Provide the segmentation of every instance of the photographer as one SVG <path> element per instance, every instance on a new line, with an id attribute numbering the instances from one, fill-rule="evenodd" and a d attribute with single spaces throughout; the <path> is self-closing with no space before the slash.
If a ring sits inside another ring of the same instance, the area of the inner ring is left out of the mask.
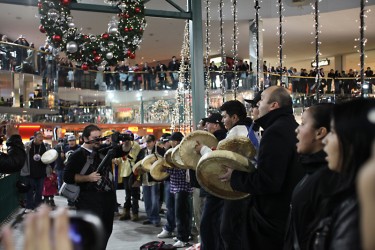
<path id="1" fill-rule="evenodd" d="M 131 141 L 116 133 L 112 137 L 113 145 L 110 147 L 101 144 L 101 140 L 106 138 L 101 137 L 101 131 L 98 126 L 91 124 L 84 128 L 82 135 L 84 142 L 82 146 L 71 154 L 66 165 L 64 176 L 64 182 L 71 184 L 76 184 L 80 186 L 80 192 L 76 204 L 78 210 L 83 210 L 91 212 L 100 218 L 104 227 L 104 241 L 106 245 L 112 232 L 114 215 L 116 200 L 111 164 L 113 158 L 121 157 L 131 150 Z M 91 161 L 84 174 L 80 173 L 85 166 L 87 161 Z M 121 146 L 117 145 L 119 139 L 125 141 Z M 106 154 L 102 147 L 108 149 Z M 119 137 L 114 138 L 115 135 Z"/>
<path id="2" fill-rule="evenodd" d="M 18 126 L 12 123 L 4 124 L 0 127 L 0 134 L 4 136 L 4 128 L 6 128 L 6 138 L 8 138 L 6 143 L 7 147 L 7 154 L 0 152 L 0 173 L 4 174 L 8 174 L 13 173 L 20 171 L 24 164 L 26 159 L 26 155 L 23 143 L 19 134 Z M 1 142 L 2 145 L 2 139 Z"/>

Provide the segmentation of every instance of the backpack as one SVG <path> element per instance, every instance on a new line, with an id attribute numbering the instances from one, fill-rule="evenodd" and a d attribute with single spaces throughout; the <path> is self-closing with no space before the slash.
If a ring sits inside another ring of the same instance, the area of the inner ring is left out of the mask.
<path id="1" fill-rule="evenodd" d="M 165 244 L 165 242 L 163 241 L 152 241 L 147 243 L 146 243 L 141 246 L 140 249 L 141 250 L 177 250 L 177 248 L 170 244 Z"/>

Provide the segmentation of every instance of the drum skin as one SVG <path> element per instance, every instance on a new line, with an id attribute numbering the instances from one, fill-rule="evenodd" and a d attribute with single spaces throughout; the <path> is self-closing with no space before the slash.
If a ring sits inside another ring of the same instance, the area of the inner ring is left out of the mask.
<path id="1" fill-rule="evenodd" d="M 216 138 L 213 134 L 206 131 L 200 130 L 199 130 L 192 132 L 184 137 L 180 144 L 180 157 L 185 166 L 189 168 L 190 169 L 195 170 L 200 158 L 201 158 L 201 155 L 195 151 L 195 145 L 197 144 L 197 140 L 200 144 L 208 146 L 210 148 L 216 148 L 218 144 L 218 140 Z"/>
<path id="2" fill-rule="evenodd" d="M 229 167 L 233 169 L 243 171 L 245 174 L 254 171 L 254 167 L 247 158 L 237 153 L 225 150 L 216 150 L 202 156 L 197 166 L 196 172 L 196 176 L 199 183 L 206 191 L 213 195 L 225 199 L 232 200 L 243 199 L 251 194 L 236 191 L 232 189 L 229 181 L 223 182 L 218 178 L 226 173 L 226 167 Z"/>

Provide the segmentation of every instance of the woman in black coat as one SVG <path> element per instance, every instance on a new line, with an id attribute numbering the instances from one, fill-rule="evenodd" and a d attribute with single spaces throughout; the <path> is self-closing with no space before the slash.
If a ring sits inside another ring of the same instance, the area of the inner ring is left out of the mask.
<path id="1" fill-rule="evenodd" d="M 302 123 L 296 128 L 297 140 L 297 151 L 300 155 L 300 161 L 306 172 L 306 174 L 300 182 L 296 186 L 293 192 L 290 208 L 290 212 L 284 248 L 285 250 L 290 249 L 298 250 L 301 249 L 307 249 L 307 243 L 311 229 L 315 227 L 314 223 L 315 213 L 323 203 L 325 198 L 331 191 L 338 179 L 338 175 L 327 168 L 326 154 L 323 150 L 323 138 L 330 132 L 330 117 L 333 104 L 324 103 L 315 105 L 306 110 L 302 116 Z"/>

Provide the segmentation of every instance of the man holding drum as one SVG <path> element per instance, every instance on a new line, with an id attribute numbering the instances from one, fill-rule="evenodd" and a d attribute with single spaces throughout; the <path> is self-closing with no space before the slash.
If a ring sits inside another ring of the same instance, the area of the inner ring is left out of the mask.
<path id="1" fill-rule="evenodd" d="M 27 156 L 23 167 L 21 170 L 21 176 L 25 177 L 27 183 L 30 187 L 26 195 L 26 206 L 25 213 L 29 212 L 33 210 L 41 204 L 42 200 L 42 195 L 44 180 L 46 176 L 46 170 L 47 164 L 42 162 L 42 155 L 48 150 L 52 147 L 48 144 L 43 142 L 43 135 L 41 131 L 36 131 L 34 134 L 34 138 L 29 142 L 25 143 L 26 152 Z"/>
<path id="2" fill-rule="evenodd" d="M 259 148 L 257 165 L 257 169 L 250 173 L 246 173 L 231 169 L 229 165 L 226 173 L 219 178 L 224 182 L 229 181 L 231 186 L 234 190 L 250 193 L 252 198 L 249 214 L 248 225 L 250 231 L 248 235 L 250 242 L 250 249 L 279 249 L 283 245 L 283 241 L 289 210 L 289 206 L 293 189 L 303 175 L 303 169 L 298 162 L 298 156 L 296 150 L 296 141 L 295 130 L 298 125 L 293 115 L 292 104 L 292 100 L 289 93 L 284 87 L 273 86 L 263 91 L 261 99 L 258 103 L 259 109 L 259 117 L 255 122 L 261 126 L 264 130 Z"/>

